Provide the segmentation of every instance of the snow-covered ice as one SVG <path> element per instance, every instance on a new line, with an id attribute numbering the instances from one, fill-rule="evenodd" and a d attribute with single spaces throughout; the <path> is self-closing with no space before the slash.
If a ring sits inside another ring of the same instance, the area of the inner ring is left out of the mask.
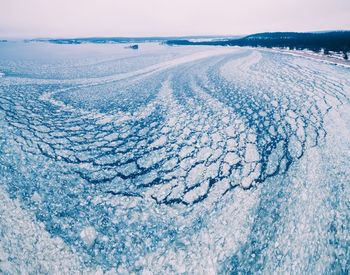
<path id="1" fill-rule="evenodd" d="M 40 43 L 22 45 L 18 43 L 0 45 L 0 71 L 7 72 L 0 80 L 0 273 L 11 274 L 25 273 L 142 274 L 346 274 L 350 268 L 350 181 L 350 101 L 350 72 L 348 68 L 324 63 L 308 58 L 259 49 L 220 47 L 172 47 L 147 43 L 137 51 L 128 51 L 121 45 L 55 45 Z"/>

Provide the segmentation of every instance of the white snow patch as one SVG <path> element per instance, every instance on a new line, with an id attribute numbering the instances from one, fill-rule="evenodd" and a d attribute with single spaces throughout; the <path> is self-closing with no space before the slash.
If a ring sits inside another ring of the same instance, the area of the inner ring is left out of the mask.
<path id="1" fill-rule="evenodd" d="M 256 145 L 254 144 L 248 143 L 246 147 L 245 157 L 245 161 L 248 162 L 255 162 L 260 160 L 260 156 Z"/>
<path id="2" fill-rule="evenodd" d="M 94 227 L 90 226 L 88 226 L 81 231 L 80 236 L 83 242 L 89 247 L 95 242 L 97 235 L 97 233 Z"/>

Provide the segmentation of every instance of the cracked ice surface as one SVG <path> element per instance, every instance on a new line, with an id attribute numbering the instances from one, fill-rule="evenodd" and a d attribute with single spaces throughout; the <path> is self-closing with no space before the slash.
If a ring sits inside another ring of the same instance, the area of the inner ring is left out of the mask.
<path id="1" fill-rule="evenodd" d="M 175 47 L 147 44 L 137 52 L 129 51 L 118 45 L 81 45 L 77 46 L 34 44 L 1 46 L 0 72 L 5 72 L 0 80 L 0 215 L 0 272 L 10 274 L 27 273 L 141 273 L 150 274 L 173 273 L 205 274 L 218 273 L 345 273 L 350 268 L 349 179 L 350 140 L 349 101 L 350 73 L 348 69 L 274 52 L 235 48 Z M 67 55 L 59 56 L 63 46 Z M 5 47 L 16 47 L 16 55 L 12 50 Z M 37 52 L 51 53 L 42 57 Z"/>

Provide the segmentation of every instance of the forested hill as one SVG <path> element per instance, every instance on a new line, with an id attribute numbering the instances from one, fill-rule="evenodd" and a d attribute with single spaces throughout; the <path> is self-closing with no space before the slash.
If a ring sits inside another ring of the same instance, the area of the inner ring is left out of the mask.
<path id="1" fill-rule="evenodd" d="M 264 47 L 270 48 L 274 47 L 294 49 L 301 50 L 306 49 L 318 52 L 322 50 L 326 53 L 331 51 L 336 52 L 343 52 L 345 57 L 350 50 L 350 31 L 334 31 L 330 32 L 307 33 L 287 32 L 279 32 L 261 33 L 250 35 L 237 39 L 216 40 L 210 41 L 194 42 L 187 40 L 168 40 L 167 45 L 210 45 L 233 46 L 241 46 Z"/>

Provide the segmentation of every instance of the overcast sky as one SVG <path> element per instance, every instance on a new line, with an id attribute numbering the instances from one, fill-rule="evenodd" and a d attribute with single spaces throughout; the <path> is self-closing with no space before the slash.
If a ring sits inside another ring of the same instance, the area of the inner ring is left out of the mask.
<path id="1" fill-rule="evenodd" d="M 350 29 L 350 0 L 122 0 L 0 0 L 0 37 L 64 37 L 109 36 L 129 36 L 212 35 L 246 34 L 267 31 L 310 31 L 323 30 Z"/>

